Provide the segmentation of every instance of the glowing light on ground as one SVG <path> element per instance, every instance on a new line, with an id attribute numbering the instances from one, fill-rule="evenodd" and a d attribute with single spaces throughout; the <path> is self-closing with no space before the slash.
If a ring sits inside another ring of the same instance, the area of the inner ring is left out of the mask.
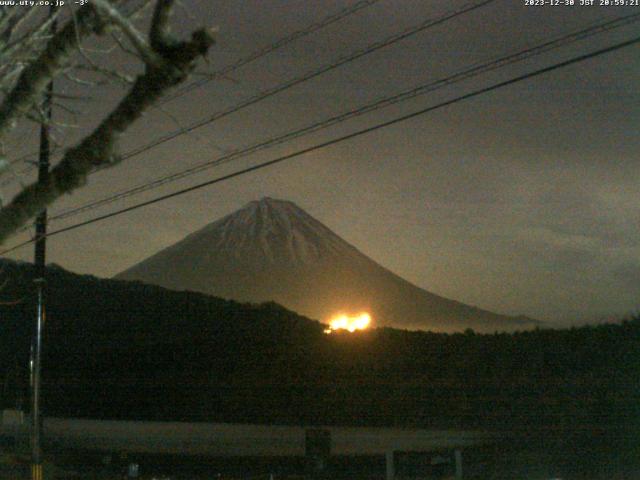
<path id="1" fill-rule="evenodd" d="M 352 316 L 344 314 L 340 314 L 332 318 L 329 323 L 330 327 L 324 330 L 324 333 L 329 334 L 337 330 L 347 330 L 350 332 L 354 332 L 357 330 L 363 330 L 368 328 L 371 322 L 371 318 L 369 314 L 365 312 Z"/>

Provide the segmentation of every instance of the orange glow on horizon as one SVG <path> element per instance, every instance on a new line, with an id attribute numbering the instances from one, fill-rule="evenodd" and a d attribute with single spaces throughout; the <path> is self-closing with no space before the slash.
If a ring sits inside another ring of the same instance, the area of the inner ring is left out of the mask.
<path id="1" fill-rule="evenodd" d="M 371 321 L 371 317 L 367 312 L 363 312 L 356 315 L 339 314 L 333 317 L 329 322 L 329 328 L 325 329 L 323 333 L 329 334 L 337 330 L 347 330 L 350 332 L 354 332 L 357 330 L 363 330 L 369 328 Z"/>

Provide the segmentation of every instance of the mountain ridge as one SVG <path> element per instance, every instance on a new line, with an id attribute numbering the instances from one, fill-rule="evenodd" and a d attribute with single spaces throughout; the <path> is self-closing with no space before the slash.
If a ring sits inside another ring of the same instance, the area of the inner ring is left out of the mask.
<path id="1" fill-rule="evenodd" d="M 192 290 L 241 301 L 257 302 L 274 301 L 302 314 L 326 322 L 334 313 L 366 310 L 372 312 L 376 325 L 402 328 L 450 331 L 472 328 L 481 331 L 510 330 L 534 326 L 539 323 L 526 317 L 511 317 L 491 312 L 437 295 L 412 284 L 370 258 L 292 202 L 266 197 L 249 203 L 240 209 L 206 226 L 117 275 L 116 279 L 137 280 L 177 290 Z"/>

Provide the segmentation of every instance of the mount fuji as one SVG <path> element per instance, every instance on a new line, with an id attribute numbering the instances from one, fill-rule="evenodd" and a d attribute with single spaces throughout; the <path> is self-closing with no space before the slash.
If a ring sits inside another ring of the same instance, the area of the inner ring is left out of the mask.
<path id="1" fill-rule="evenodd" d="M 500 315 L 433 294 L 410 283 L 375 262 L 292 202 L 267 198 L 249 203 L 241 209 L 210 224 L 119 274 L 115 277 L 124 280 L 136 280 L 176 290 L 191 290 L 240 301 L 255 302 L 274 301 L 301 314 L 323 321 L 340 312 L 370 312 L 376 326 L 443 331 L 458 331 L 469 328 L 479 331 L 500 331 L 529 328 L 539 323 L 529 318 Z"/>

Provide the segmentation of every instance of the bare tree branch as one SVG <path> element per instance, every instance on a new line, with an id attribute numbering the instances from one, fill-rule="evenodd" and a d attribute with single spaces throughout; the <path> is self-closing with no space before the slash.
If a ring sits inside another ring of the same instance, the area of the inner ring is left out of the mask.
<path id="1" fill-rule="evenodd" d="M 131 43 L 140 54 L 145 63 L 159 65 L 162 61 L 162 57 L 157 54 L 148 43 L 143 34 L 139 32 L 131 22 L 126 18 L 107 0 L 92 0 L 94 5 L 100 13 L 109 18 L 127 37 Z"/>
<path id="2" fill-rule="evenodd" d="M 160 51 L 167 46 L 169 46 L 172 42 L 169 29 L 169 22 L 174 0 L 159 0 L 154 11 L 150 33 L 150 40 L 152 48 L 157 51 Z"/>
<path id="3" fill-rule="evenodd" d="M 171 38 L 168 32 L 168 21 L 173 0 L 157 0 L 149 36 L 153 55 L 145 55 L 146 67 L 145 72 L 137 77 L 133 86 L 117 106 L 92 133 L 75 146 L 66 151 L 61 160 L 52 170 L 46 183 L 34 183 L 23 189 L 10 203 L 0 210 L 0 243 L 62 195 L 68 193 L 85 184 L 88 175 L 94 168 L 116 165 L 120 160 L 117 149 L 119 137 L 146 111 L 155 104 L 166 91 L 184 81 L 195 68 L 198 58 L 204 56 L 214 41 L 212 30 L 202 29 L 194 32 L 188 41 L 178 41 Z M 50 78 L 61 68 L 80 38 L 93 30 L 104 32 L 104 25 L 94 12 L 104 12 L 104 17 L 122 30 L 123 26 L 116 10 L 106 10 L 108 1 L 95 0 L 96 10 L 82 9 L 77 18 L 77 28 L 71 22 L 51 40 L 44 54 L 32 65 L 26 68 L 8 99 L 9 106 L 3 105 L 0 111 L 0 136 L 7 131 L 12 120 L 28 113 L 29 108 L 43 90 Z M 26 71 L 31 71 L 36 80 L 25 78 Z M 132 25 L 127 36 L 134 32 Z"/>
<path id="4" fill-rule="evenodd" d="M 39 100 L 49 82 L 62 70 L 71 55 L 78 48 L 78 42 L 93 32 L 100 31 L 104 26 L 96 12 L 90 5 L 81 8 L 78 14 L 77 28 L 75 22 L 68 22 L 62 30 L 53 37 L 37 60 L 27 66 L 22 72 L 15 86 L 0 107 L 0 138 L 15 126 L 18 118 L 27 114 L 33 104 Z"/>

